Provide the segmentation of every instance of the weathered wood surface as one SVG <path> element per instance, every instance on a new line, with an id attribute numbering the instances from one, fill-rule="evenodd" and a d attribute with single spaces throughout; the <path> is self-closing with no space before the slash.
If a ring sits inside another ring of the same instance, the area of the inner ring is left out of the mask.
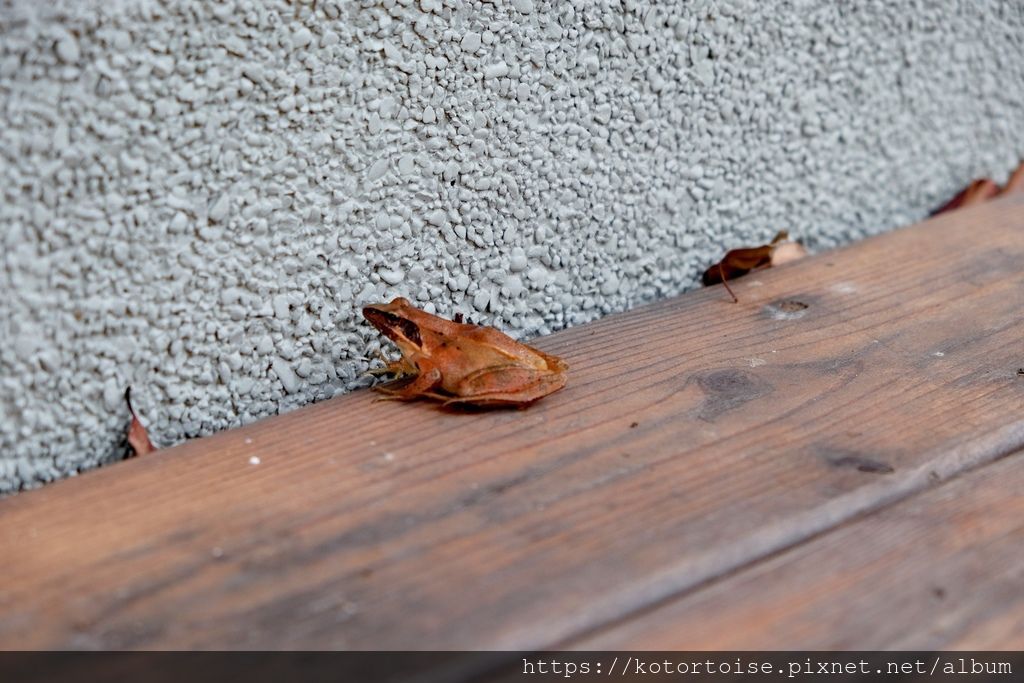
<path id="1" fill-rule="evenodd" d="M 357 393 L 0 501 L 0 547 L 5 550 L 0 596 L 0 643 L 9 648 L 532 648 L 563 644 L 736 575 L 752 564 L 1024 447 L 1024 269 L 1024 203 L 1008 199 L 959 212 L 735 282 L 738 305 L 718 286 L 553 335 L 536 343 L 572 365 L 569 387 L 522 412 L 444 413 L 431 404 L 374 403 L 369 392 Z M 857 600 L 839 582 L 834 605 Z M 813 628 L 842 628 L 842 623 L 819 621 Z M 727 631 L 707 640 L 729 646 Z M 907 630 L 929 627 L 907 620 Z"/>
<path id="2" fill-rule="evenodd" d="M 878 650 L 1024 650 L 1024 455 L 1023 451 L 840 527 L 821 536 L 689 594 L 572 642 L 571 647 L 585 650 L 768 649 L 824 650 L 841 649 Z"/>

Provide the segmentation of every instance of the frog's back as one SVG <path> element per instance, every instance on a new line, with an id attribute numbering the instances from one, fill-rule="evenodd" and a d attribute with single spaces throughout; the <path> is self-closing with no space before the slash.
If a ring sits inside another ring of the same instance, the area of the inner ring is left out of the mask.
<path id="1" fill-rule="evenodd" d="M 549 367 L 548 356 L 525 344 L 518 342 L 499 330 L 491 327 L 476 327 L 464 336 L 474 341 L 481 347 L 489 350 L 496 361 L 510 362 L 538 369 L 545 369 Z"/>

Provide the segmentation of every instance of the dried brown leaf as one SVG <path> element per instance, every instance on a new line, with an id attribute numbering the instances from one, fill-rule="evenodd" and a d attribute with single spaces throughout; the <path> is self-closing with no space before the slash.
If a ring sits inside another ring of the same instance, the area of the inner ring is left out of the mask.
<path id="1" fill-rule="evenodd" d="M 1022 162 L 1011 175 L 1007 182 L 1001 189 L 995 182 L 988 178 L 975 179 L 964 189 L 943 206 L 934 211 L 932 215 L 936 215 L 959 208 L 984 202 L 995 197 L 1024 191 L 1024 162 Z"/>
<path id="2" fill-rule="evenodd" d="M 983 178 L 975 181 L 970 184 L 966 190 L 962 203 L 959 205 L 962 207 L 981 203 L 999 194 L 1000 187 L 993 181 L 987 178 Z"/>
<path id="3" fill-rule="evenodd" d="M 1024 193 L 1024 161 L 1015 170 L 1010 177 L 999 193 L 1000 196 L 1018 193 Z"/>
<path id="4" fill-rule="evenodd" d="M 932 213 L 933 216 L 967 206 L 979 203 L 996 195 L 999 191 L 998 185 L 988 178 L 974 179 L 969 185 L 956 195 L 944 205 Z"/>
<path id="5" fill-rule="evenodd" d="M 132 406 L 130 395 L 131 387 L 128 387 L 125 392 L 125 399 L 131 415 L 131 421 L 128 429 L 127 436 L 128 443 L 133 452 L 127 457 L 133 457 L 145 455 L 157 449 L 152 443 L 148 436 L 148 432 L 138 417 Z"/>
<path id="6" fill-rule="evenodd" d="M 736 303 L 738 299 L 728 283 L 728 279 L 735 279 L 744 275 L 752 270 L 798 260 L 807 254 L 806 250 L 800 243 L 789 240 L 788 231 L 783 230 L 778 233 L 769 244 L 751 248 L 741 248 L 728 251 L 721 261 L 708 268 L 702 276 L 702 283 L 706 286 L 722 283 Z"/>

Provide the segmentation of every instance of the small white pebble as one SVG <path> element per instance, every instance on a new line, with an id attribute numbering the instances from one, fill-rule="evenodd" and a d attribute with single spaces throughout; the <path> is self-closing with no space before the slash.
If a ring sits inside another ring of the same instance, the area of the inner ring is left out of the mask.
<path id="1" fill-rule="evenodd" d="M 302 27 L 294 33 L 292 37 L 292 46 L 295 48 L 299 48 L 307 46 L 312 42 L 313 36 L 310 30 L 306 27 Z"/>
<path id="2" fill-rule="evenodd" d="M 483 74 L 486 79 L 492 79 L 506 76 L 509 72 L 509 66 L 503 61 L 486 66 Z"/>
<path id="3" fill-rule="evenodd" d="M 391 285 L 396 285 L 402 282 L 405 278 L 404 272 L 397 270 L 381 270 L 379 273 L 382 279 L 387 283 Z"/>
<path id="4" fill-rule="evenodd" d="M 426 221 L 437 227 L 442 227 L 447 224 L 448 220 L 447 214 L 443 209 L 438 209 L 425 216 Z"/>
<path id="5" fill-rule="evenodd" d="M 80 50 L 76 39 L 70 35 L 66 35 L 57 42 L 55 48 L 57 56 L 63 62 L 69 64 L 77 62 L 80 56 Z"/>
<path id="6" fill-rule="evenodd" d="M 510 259 L 509 268 L 512 272 L 520 272 L 526 270 L 528 263 L 527 255 L 523 249 L 518 247 L 513 249 Z"/>
<path id="7" fill-rule="evenodd" d="M 103 391 L 103 398 L 106 409 L 112 411 L 120 409 L 125 405 L 125 390 L 120 386 L 116 380 L 112 379 L 105 384 Z"/>
<path id="8" fill-rule="evenodd" d="M 604 280 L 600 287 L 601 294 L 605 296 L 610 296 L 616 293 L 620 285 L 618 278 L 612 272 L 606 272 Z"/>
<path id="9" fill-rule="evenodd" d="M 223 194 L 216 200 L 210 208 L 208 214 L 208 218 L 214 222 L 222 222 L 228 215 L 230 208 L 230 198 L 227 194 Z"/>
<path id="10" fill-rule="evenodd" d="M 270 336 L 264 335 L 256 342 L 255 350 L 262 355 L 270 354 L 274 349 L 274 342 Z"/>
<path id="11" fill-rule="evenodd" d="M 405 175 L 411 173 L 415 170 L 415 161 L 414 156 L 410 154 L 401 156 L 398 162 L 398 169 L 401 174 Z"/>
<path id="12" fill-rule="evenodd" d="M 461 49 L 465 52 L 470 53 L 475 53 L 481 46 L 481 37 L 479 33 L 473 32 L 467 32 L 463 37 L 460 44 Z"/>
<path id="13" fill-rule="evenodd" d="M 251 456 L 249 459 L 249 464 L 252 465 L 258 465 L 261 463 L 261 459 L 257 456 Z"/>
<path id="14" fill-rule="evenodd" d="M 280 294 L 273 297 L 272 302 L 272 307 L 276 318 L 283 320 L 288 320 L 290 317 L 290 305 L 287 296 L 282 294 Z"/>
<path id="15" fill-rule="evenodd" d="M 385 175 L 388 169 L 388 159 L 378 159 L 370 166 L 367 172 L 367 180 L 371 182 L 379 179 Z"/>
<path id="16" fill-rule="evenodd" d="M 287 393 L 291 394 L 296 392 L 302 384 L 287 361 L 279 357 L 275 357 L 271 363 L 272 368 L 277 375 Z"/>
<path id="17" fill-rule="evenodd" d="M 182 212 L 177 212 L 168 224 L 168 231 L 173 234 L 178 234 L 182 232 L 187 228 L 189 221 L 188 216 Z"/>

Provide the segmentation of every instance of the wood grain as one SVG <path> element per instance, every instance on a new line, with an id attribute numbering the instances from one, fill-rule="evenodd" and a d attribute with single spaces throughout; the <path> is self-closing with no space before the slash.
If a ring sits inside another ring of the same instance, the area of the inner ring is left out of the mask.
<path id="1" fill-rule="evenodd" d="M 571 643 L 571 647 L 586 650 L 620 649 L 629 650 L 769 650 L 780 649 L 803 650 L 1024 650 L 1024 451 L 829 532 L 812 541 L 740 571 L 701 589 Z"/>
<path id="2" fill-rule="evenodd" d="M 11 648 L 532 648 L 560 643 L 663 602 L 1024 446 L 1024 320 L 1024 203 L 1010 197 L 736 281 L 737 305 L 717 286 L 549 336 L 536 344 L 571 363 L 569 386 L 525 411 L 447 413 L 430 404 L 374 403 L 368 391 L 350 395 L 0 501 L 0 547 L 6 551 L 0 594 L 0 643 Z"/>

